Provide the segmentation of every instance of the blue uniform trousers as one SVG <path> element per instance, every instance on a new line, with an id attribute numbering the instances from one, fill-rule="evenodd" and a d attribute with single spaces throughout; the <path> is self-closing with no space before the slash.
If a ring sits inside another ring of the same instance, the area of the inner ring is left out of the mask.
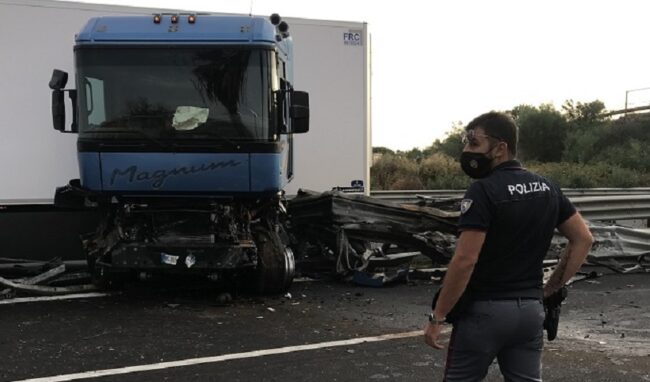
<path id="1" fill-rule="evenodd" d="M 496 358 L 505 381 L 541 381 L 541 360 L 543 345 L 543 328 L 544 312 L 541 299 L 508 299 L 500 300 L 472 301 L 454 324 L 448 349 L 444 381 L 453 382 L 461 381 L 466 382 L 483 380 L 491 363 Z"/>

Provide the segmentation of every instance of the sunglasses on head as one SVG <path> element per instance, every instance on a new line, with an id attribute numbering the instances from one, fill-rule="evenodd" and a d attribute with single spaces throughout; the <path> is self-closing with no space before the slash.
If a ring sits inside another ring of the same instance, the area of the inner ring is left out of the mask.
<path id="1" fill-rule="evenodd" d="M 479 146 L 479 144 L 477 140 L 476 139 L 477 137 L 490 138 L 500 141 L 504 140 L 499 137 L 495 136 L 486 134 L 480 134 L 475 132 L 475 130 L 469 130 L 463 135 L 462 139 L 462 143 L 465 145 L 469 144 L 471 146 Z"/>

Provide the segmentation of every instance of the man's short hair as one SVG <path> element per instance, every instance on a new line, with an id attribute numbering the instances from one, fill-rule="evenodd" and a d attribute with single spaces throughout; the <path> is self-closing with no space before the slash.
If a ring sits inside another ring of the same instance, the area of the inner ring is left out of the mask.
<path id="1" fill-rule="evenodd" d="M 509 154 L 514 158 L 517 152 L 518 134 L 518 128 L 513 118 L 506 113 L 492 111 L 481 115 L 472 120 L 465 128 L 466 132 L 479 127 L 482 127 L 486 134 L 507 143 Z"/>

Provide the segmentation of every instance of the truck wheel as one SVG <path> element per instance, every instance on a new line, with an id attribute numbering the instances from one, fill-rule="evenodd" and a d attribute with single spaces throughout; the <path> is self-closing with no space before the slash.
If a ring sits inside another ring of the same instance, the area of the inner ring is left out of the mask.
<path id="1" fill-rule="evenodd" d="M 279 294 L 287 291 L 291 285 L 295 274 L 295 261 L 293 253 L 290 248 L 285 246 L 277 233 L 264 229 L 259 229 L 254 232 L 255 242 L 257 249 L 258 262 L 255 272 L 255 288 L 257 293 L 266 295 Z"/>
<path id="2" fill-rule="evenodd" d="M 116 291 L 124 289 L 125 279 L 119 275 L 112 275 L 107 273 L 104 268 L 95 264 L 95 259 L 88 258 L 88 266 L 91 277 L 92 282 L 98 290 L 111 291 Z"/>

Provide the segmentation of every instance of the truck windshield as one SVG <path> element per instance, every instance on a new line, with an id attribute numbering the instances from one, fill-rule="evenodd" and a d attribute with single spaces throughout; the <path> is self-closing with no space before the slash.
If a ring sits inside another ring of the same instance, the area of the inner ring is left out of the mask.
<path id="1" fill-rule="evenodd" d="M 270 116 L 272 106 L 270 70 L 268 66 L 271 54 L 268 50 L 234 47 L 164 47 L 83 47 L 76 50 L 77 77 L 79 93 L 79 118 L 80 136 L 123 139 L 130 134 L 160 141 L 171 140 L 207 140 L 212 139 L 268 141 L 271 137 Z"/>

